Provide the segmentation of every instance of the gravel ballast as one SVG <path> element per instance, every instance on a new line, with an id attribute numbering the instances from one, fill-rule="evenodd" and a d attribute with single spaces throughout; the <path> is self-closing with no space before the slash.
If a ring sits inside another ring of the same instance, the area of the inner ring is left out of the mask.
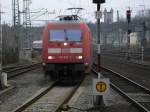
<path id="1" fill-rule="evenodd" d="M 0 97 L 0 112 L 9 112 L 13 110 L 22 104 L 29 98 L 33 95 L 39 90 L 42 88 L 47 86 L 47 85 L 51 84 L 51 81 L 47 78 L 45 78 L 42 72 L 42 69 L 41 68 L 37 68 L 37 69 L 23 74 L 14 78 L 10 80 L 9 79 L 9 84 L 10 84 L 16 87 L 16 88 L 12 90 L 1 96 Z"/>
<path id="2" fill-rule="evenodd" d="M 76 93 L 70 101 L 69 103 L 69 107 L 70 106 L 74 108 L 71 108 L 70 112 L 80 112 L 80 111 L 81 109 L 82 111 L 81 112 L 84 110 L 89 109 L 93 107 L 93 103 L 92 86 L 92 80 L 94 76 L 93 75 L 89 75 L 78 90 L 77 91 Z M 106 112 L 140 112 L 137 110 L 129 103 L 116 92 L 114 90 L 110 89 L 110 94 L 106 96 L 104 96 L 105 108 L 101 111 Z M 91 110 L 88 112 L 98 112 L 100 111 L 95 111 Z M 77 109 L 73 109 L 76 108 L 77 108 Z M 79 109 L 80 109 L 80 110 L 77 110 Z"/>

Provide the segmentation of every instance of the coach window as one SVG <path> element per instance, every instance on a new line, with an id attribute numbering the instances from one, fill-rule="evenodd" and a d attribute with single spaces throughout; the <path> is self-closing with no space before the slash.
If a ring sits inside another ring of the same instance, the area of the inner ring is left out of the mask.
<path id="1" fill-rule="evenodd" d="M 82 36 L 82 31 L 79 29 L 68 29 L 66 32 L 66 34 L 69 42 L 70 41 L 81 41 L 82 39 L 81 40 Z"/>
<path id="2" fill-rule="evenodd" d="M 49 39 L 49 41 L 64 41 L 65 39 L 65 34 L 64 30 L 50 30 Z"/>

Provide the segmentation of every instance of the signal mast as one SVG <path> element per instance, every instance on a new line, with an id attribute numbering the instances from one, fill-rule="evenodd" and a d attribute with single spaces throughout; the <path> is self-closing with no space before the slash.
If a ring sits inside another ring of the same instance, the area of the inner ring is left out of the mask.
<path id="1" fill-rule="evenodd" d="M 130 9 L 126 11 L 126 15 L 128 26 L 128 28 L 127 35 L 128 33 L 127 38 L 127 51 L 128 49 L 127 54 L 127 60 L 130 60 L 130 36 L 131 30 L 130 26 L 131 18 L 131 10 Z"/>

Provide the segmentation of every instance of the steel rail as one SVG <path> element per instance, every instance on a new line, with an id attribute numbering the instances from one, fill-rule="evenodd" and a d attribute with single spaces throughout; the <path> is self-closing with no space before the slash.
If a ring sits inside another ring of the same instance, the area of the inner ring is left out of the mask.
<path id="1" fill-rule="evenodd" d="M 54 82 L 49 86 L 45 88 L 44 88 L 37 93 L 33 96 L 30 98 L 20 106 L 12 111 L 13 112 L 22 112 L 23 111 L 28 107 L 34 103 L 38 100 L 43 96 L 48 93 L 51 89 L 55 87 L 57 83 L 57 82 L 58 81 Z"/>
<path id="2" fill-rule="evenodd" d="M 110 56 L 122 58 L 122 59 L 125 58 L 125 54 L 120 54 L 116 53 L 118 54 L 112 53 L 104 53 L 101 55 L 106 56 Z M 134 54 L 130 54 L 131 59 L 138 60 L 136 61 L 141 61 L 141 55 Z M 150 56 L 144 56 L 145 60 L 149 61 Z M 144 65 L 146 64 L 141 64 L 139 62 L 140 65 Z M 128 61 L 128 62 L 132 62 L 133 61 Z M 126 59 L 126 61 L 127 61 L 127 60 Z M 133 63 L 134 63 L 135 62 L 133 62 Z M 147 66 L 148 66 L 148 65 L 147 64 Z M 138 64 L 138 63 L 137 63 L 137 64 Z"/>
<path id="3" fill-rule="evenodd" d="M 41 64 L 39 63 L 36 63 L 28 65 L 24 66 L 20 66 L 22 67 L 18 66 L 20 67 L 14 69 L 14 67 L 12 71 L 11 69 L 11 72 L 5 72 L 9 74 L 7 76 L 9 80 L 10 79 L 11 79 L 22 74 L 32 70 L 36 68 L 35 67 L 39 66 Z M 14 86 L 10 86 L 6 88 L 4 88 L 4 89 L 0 91 L 0 95 L 4 94 L 14 89 L 15 88 L 17 87 Z"/>
<path id="4" fill-rule="evenodd" d="M 111 82 L 110 85 L 111 87 L 124 97 L 131 103 L 136 106 L 136 108 L 143 112 L 150 112 L 150 110 L 145 107 L 142 105 L 140 103 L 130 96 L 125 92 L 118 87 L 116 86 L 118 85 L 116 85 Z M 125 80 L 133 84 L 137 87 L 140 88 L 149 95 L 150 95 L 150 90 L 146 88 L 139 84 L 138 84 L 135 82 L 125 77 L 118 73 L 104 67 L 102 67 L 102 69 L 108 72 L 109 72 L 114 75 L 123 79 L 124 80 Z M 92 70 L 97 76 L 97 72 L 93 69 Z"/>
<path id="5" fill-rule="evenodd" d="M 14 68 L 11 68 L 7 70 L 4 69 L 4 72 L 9 73 L 22 69 L 27 68 L 41 64 L 42 63 L 32 63 L 34 64 L 25 65 L 21 65 Z"/>
<path id="6" fill-rule="evenodd" d="M 127 81 L 128 81 L 142 89 L 148 94 L 150 94 L 150 90 L 147 88 L 143 86 L 128 78 L 110 69 L 105 67 L 102 67 L 102 69 L 111 73 L 117 76 L 118 77 L 119 77 Z"/>
<path id="7" fill-rule="evenodd" d="M 122 59 L 117 59 L 122 61 L 126 64 L 132 64 L 138 67 L 146 70 L 150 70 L 150 65 L 141 63 L 135 62 L 131 60 L 129 61 Z"/>
<path id="8" fill-rule="evenodd" d="M 42 63 L 36 63 L 34 64 L 28 65 L 19 67 L 5 72 L 9 75 L 7 75 L 8 79 L 10 79 L 17 76 L 29 71 L 34 69 Z"/>
<path id="9" fill-rule="evenodd" d="M 67 102 L 68 103 L 78 89 L 82 83 L 85 77 L 83 76 L 79 82 L 73 89 L 69 94 L 67 97 L 59 106 L 54 112 L 61 112 L 63 105 L 65 105 L 66 104 L 67 106 Z"/>
<path id="10" fill-rule="evenodd" d="M 45 88 L 37 93 L 35 94 L 37 95 L 35 95 L 30 98 L 20 106 L 12 111 L 13 112 L 21 112 L 25 110 L 30 106 L 35 103 L 45 95 L 49 92 L 55 87 L 59 84 L 59 81 L 54 82 L 51 86 L 50 86 L 46 88 Z M 66 98 L 62 101 L 61 101 L 59 105 L 58 103 L 58 107 L 53 111 L 56 112 L 60 112 L 61 111 L 64 104 L 68 104 L 67 103 L 72 97 L 81 84 L 84 78 L 82 78 L 82 80 L 78 82 L 74 88 L 73 86 L 73 89 L 67 94 L 67 98 Z"/>
<path id="11" fill-rule="evenodd" d="M 11 65 L 13 66 L 3 67 L 3 71 L 6 72 L 4 71 L 9 71 L 11 69 L 15 69 L 13 68 L 24 66 L 22 65 Z"/>

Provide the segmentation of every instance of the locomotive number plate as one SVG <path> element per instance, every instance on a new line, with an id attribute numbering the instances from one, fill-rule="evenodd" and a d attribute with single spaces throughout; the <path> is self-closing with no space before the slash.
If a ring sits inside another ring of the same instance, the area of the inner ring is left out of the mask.
<path id="1" fill-rule="evenodd" d="M 70 53 L 70 49 L 68 48 L 63 48 L 62 51 L 62 53 Z"/>

